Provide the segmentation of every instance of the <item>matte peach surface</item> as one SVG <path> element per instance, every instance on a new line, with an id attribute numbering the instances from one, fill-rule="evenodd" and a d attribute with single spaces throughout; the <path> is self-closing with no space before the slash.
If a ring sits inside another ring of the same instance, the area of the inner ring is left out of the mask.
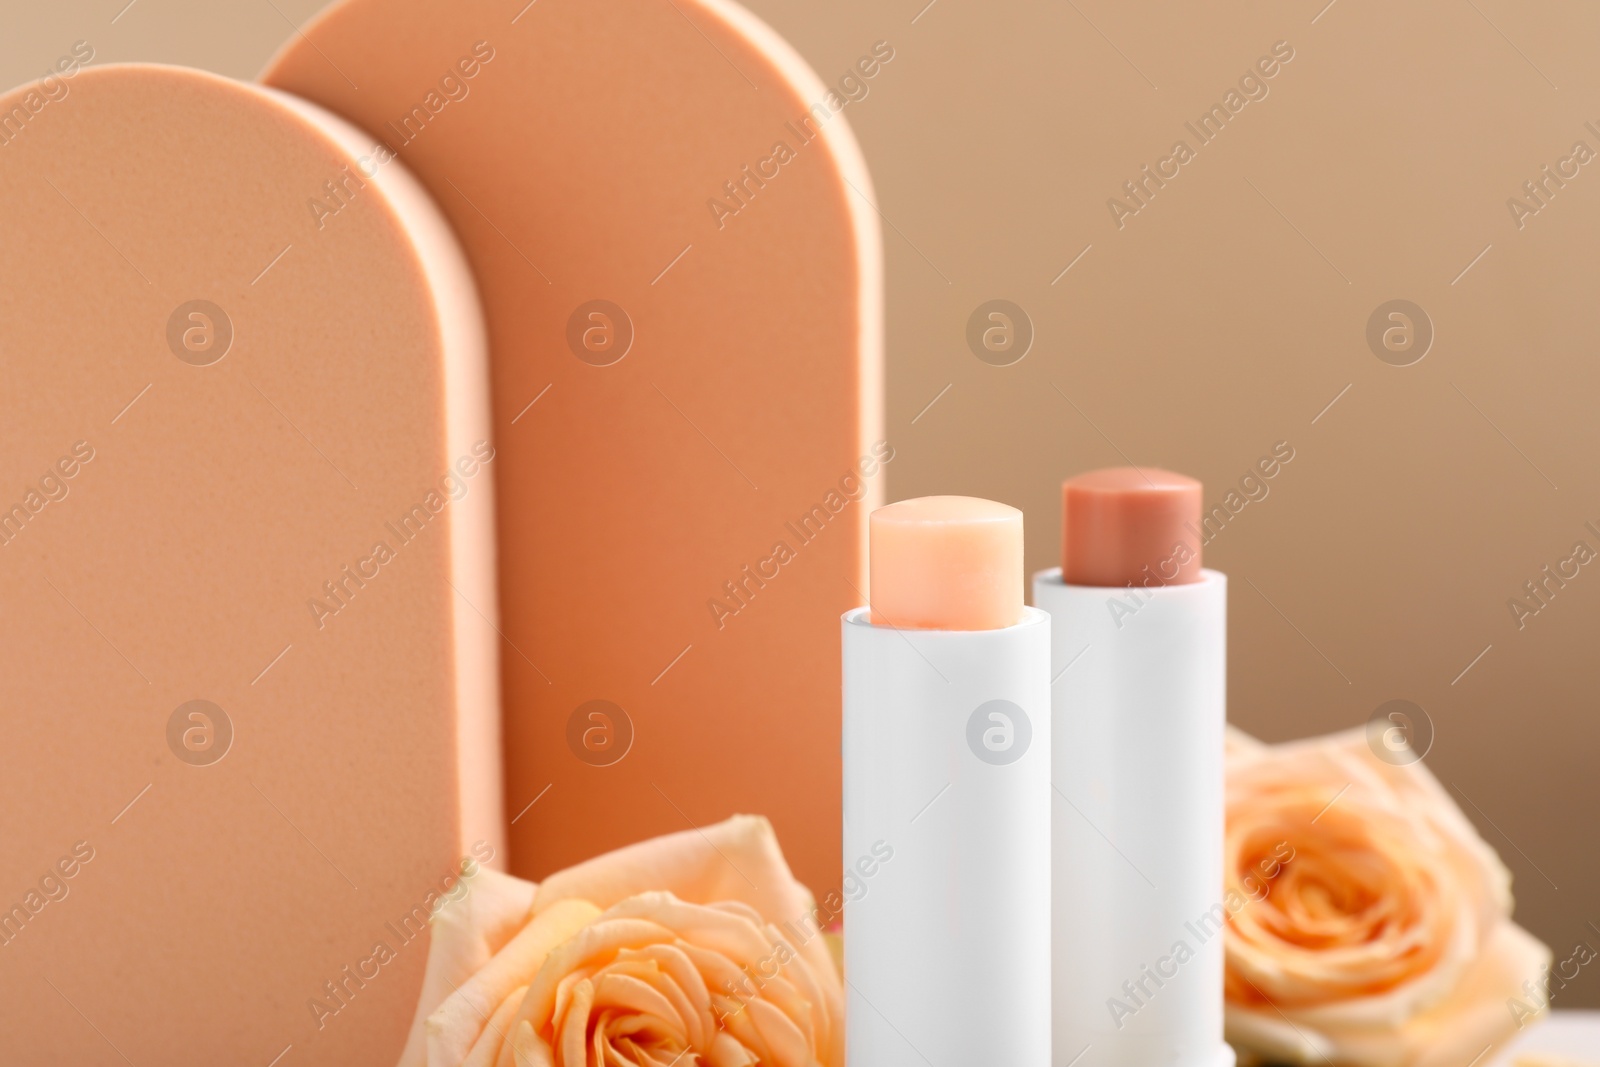
<path id="1" fill-rule="evenodd" d="M 339 112 L 391 146 L 429 187 L 459 233 L 483 292 L 491 349 L 500 543 L 507 789 L 514 872 L 535 879 L 616 846 L 746 811 L 770 816 L 798 875 L 821 895 L 839 886 L 839 614 L 864 600 L 866 514 L 879 497 L 892 447 L 880 441 L 880 250 L 872 187 L 842 113 L 830 114 L 826 88 L 782 41 L 740 8 L 717 0 L 592 0 L 509 4 L 501 0 L 345 0 L 302 27 L 263 78 Z"/>
<path id="2" fill-rule="evenodd" d="M 1193 478 L 1158 468 L 1126 468 L 1101 469 L 1067 479 L 1062 486 L 1063 525 L 1062 580 L 1074 585 L 1105 586 L 1186 584 L 1200 580 L 1201 573 L 1201 546 L 1198 532 L 1202 503 L 1202 484 Z"/>
<path id="3" fill-rule="evenodd" d="M 398 1055 L 424 972 L 429 904 L 452 885 L 462 856 L 503 852 L 498 804 L 495 634 L 478 610 L 493 618 L 491 474 L 481 322 L 462 256 L 420 189 L 392 163 L 360 178 L 352 128 L 261 88 L 179 68 L 105 66 L 78 71 L 0 152 L 0 323 L 0 717 L 0 1063 L 22 1065 L 267 1064 L 292 1045 L 281 1064 L 389 1067 Z M 346 202 L 319 227 L 306 202 L 328 196 L 325 182 L 345 182 Z M 11 114 L 36 86 L 0 95 L 0 113 Z"/>
<path id="4" fill-rule="evenodd" d="M 870 520 L 871 622 L 909 629 L 975 630 L 999 629 L 1016 624 L 1023 608 L 1023 514 L 1018 509 L 990 500 L 960 496 L 930 496 L 898 502 L 872 512 Z"/>

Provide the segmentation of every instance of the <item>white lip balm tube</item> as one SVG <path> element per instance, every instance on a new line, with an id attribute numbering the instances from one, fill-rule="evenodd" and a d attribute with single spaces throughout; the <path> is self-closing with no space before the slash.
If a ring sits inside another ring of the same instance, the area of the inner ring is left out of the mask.
<path id="1" fill-rule="evenodd" d="M 1223 889 L 1226 577 L 1200 567 L 1201 483 L 1167 471 L 1127 468 L 1087 473 L 1064 483 L 1063 567 L 1036 575 L 1033 602 L 1051 615 L 1053 638 L 1053 1012 L 1054 1067 L 1232 1067 L 1235 1056 L 1223 1038 Z"/>
<path id="2" fill-rule="evenodd" d="M 844 927 L 848 1062 L 853 1067 L 964 1067 L 979 1064 L 1044 1067 L 1050 1063 L 1050 620 L 1042 611 L 1023 607 L 1022 514 L 1006 505 L 968 497 L 927 497 L 879 508 L 870 518 L 871 605 L 843 616 L 843 862 L 858 890 L 846 896 Z"/>

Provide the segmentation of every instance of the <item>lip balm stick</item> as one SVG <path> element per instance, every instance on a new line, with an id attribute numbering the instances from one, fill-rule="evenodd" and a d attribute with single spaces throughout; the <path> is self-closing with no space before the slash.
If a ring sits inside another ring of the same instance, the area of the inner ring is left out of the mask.
<path id="1" fill-rule="evenodd" d="M 1165 470 L 1124 468 L 1091 472 L 1068 480 L 1063 485 L 1063 567 L 1036 575 L 1033 602 L 1051 614 L 1053 629 L 1053 815 L 1054 1065 L 1063 1067 L 1081 1055 L 1076 1067 L 1230 1067 L 1235 1057 L 1223 1040 L 1223 933 L 1222 880 L 1225 690 L 1226 577 L 1200 567 L 1201 484 Z"/>
<path id="2" fill-rule="evenodd" d="M 1023 606 L 1022 513 L 1002 504 L 970 497 L 926 497 L 882 507 L 870 516 L 871 605 L 843 615 L 843 785 L 848 1062 L 854 1067 L 928 1067 L 928 1063 L 1043 1067 L 1050 1062 L 1050 620 L 1043 612 Z"/>

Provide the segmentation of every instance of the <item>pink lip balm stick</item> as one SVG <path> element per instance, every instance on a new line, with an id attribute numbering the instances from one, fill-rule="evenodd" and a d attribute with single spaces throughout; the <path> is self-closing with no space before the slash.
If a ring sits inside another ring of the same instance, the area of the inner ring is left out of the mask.
<path id="1" fill-rule="evenodd" d="M 903 500 L 870 516 L 871 605 L 843 615 L 843 784 L 848 1062 L 854 1067 L 926 1067 L 930 1063 L 1046 1067 L 1050 1062 L 1050 621 L 1043 611 L 1024 607 L 1022 513 L 992 500 L 948 496 Z"/>
<path id="2" fill-rule="evenodd" d="M 1034 602 L 1052 617 L 1055 805 L 1053 815 L 1054 1064 L 1058 1067 L 1232 1067 L 1234 1055 L 1223 1039 L 1223 935 L 1222 878 L 1226 577 L 1200 567 L 1201 483 L 1161 469 L 1124 468 L 1086 473 L 1063 483 L 1063 567 L 1035 577 Z"/>

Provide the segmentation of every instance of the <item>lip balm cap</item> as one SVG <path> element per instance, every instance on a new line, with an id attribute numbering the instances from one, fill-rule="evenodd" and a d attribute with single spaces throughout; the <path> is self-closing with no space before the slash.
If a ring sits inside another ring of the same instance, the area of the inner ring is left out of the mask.
<path id="1" fill-rule="evenodd" d="M 1018 509 L 986 499 L 960 496 L 930 496 L 898 502 L 875 510 L 870 517 L 871 622 L 905 629 L 986 630 L 1014 626 L 1021 618 L 1023 606 L 1023 515 Z"/>
<path id="2" fill-rule="evenodd" d="M 1063 482 L 1063 518 L 1062 577 L 1067 584 L 1087 586 L 1165 585 L 1194 583 L 1201 579 L 1201 540 L 1202 484 L 1182 474 L 1155 468 L 1109 468 L 1080 474 Z"/>

